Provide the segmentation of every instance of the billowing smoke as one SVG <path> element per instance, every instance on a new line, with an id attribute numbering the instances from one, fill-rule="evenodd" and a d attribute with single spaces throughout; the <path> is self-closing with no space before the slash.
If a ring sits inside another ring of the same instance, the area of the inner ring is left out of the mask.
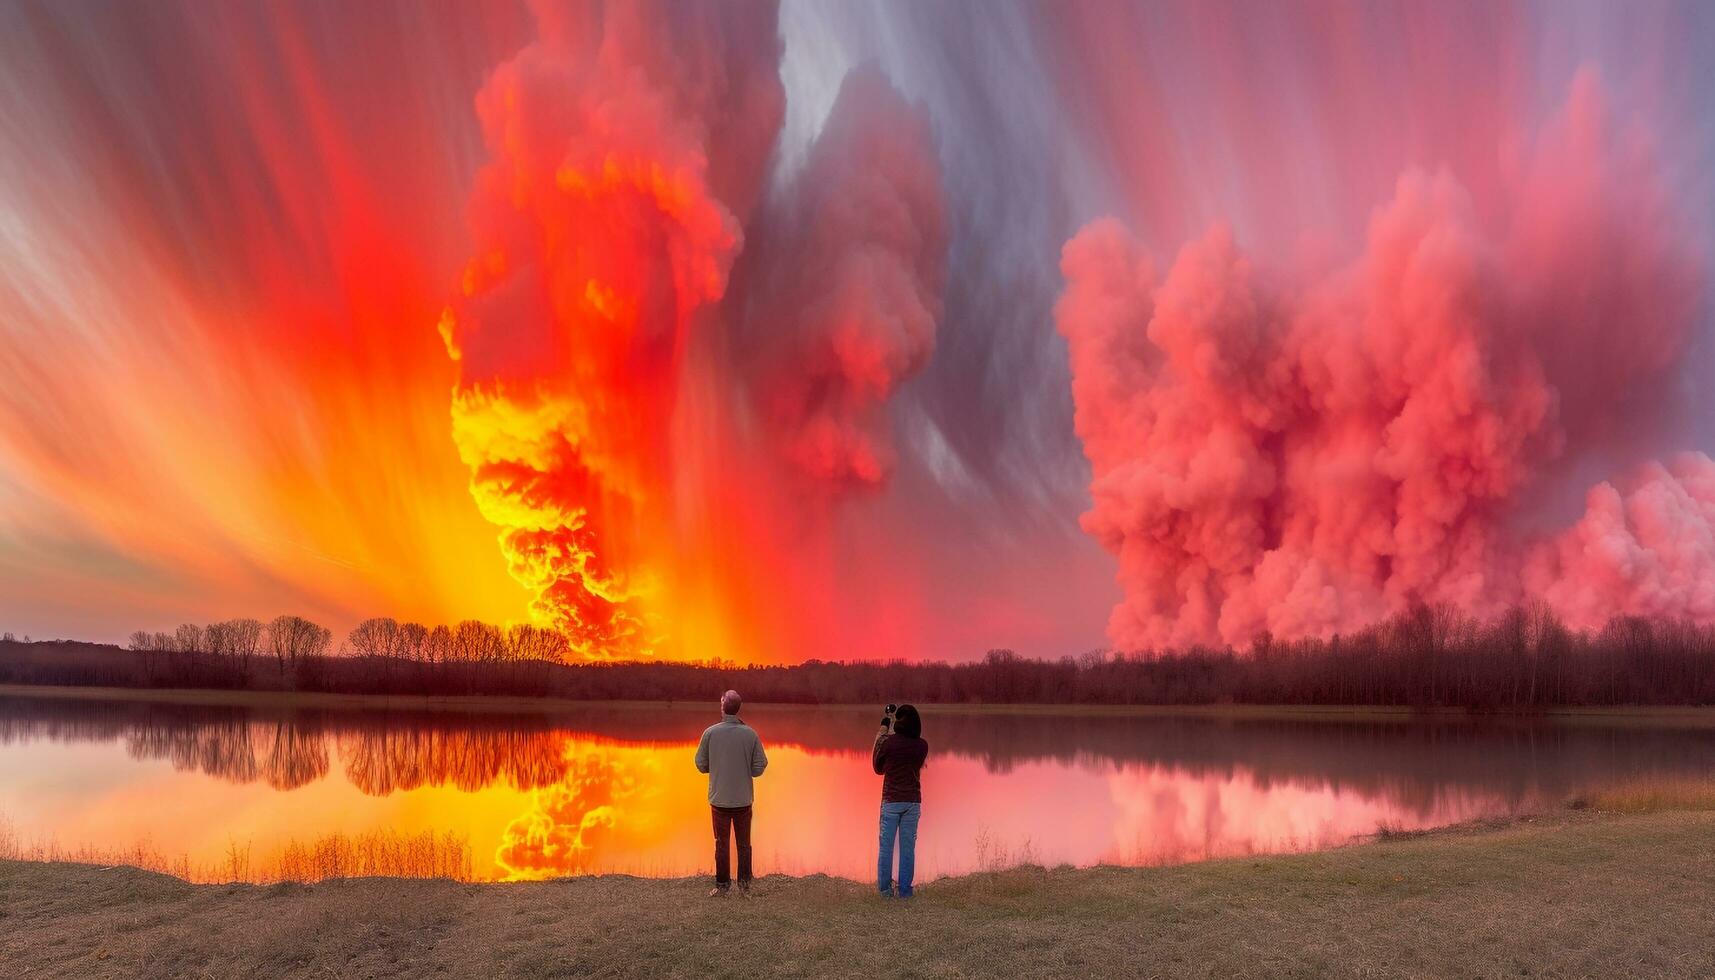
<path id="1" fill-rule="evenodd" d="M 945 278 L 946 235 L 939 170 L 926 116 L 906 103 L 875 68 L 865 66 L 848 76 L 798 178 L 783 219 L 782 240 L 772 248 L 755 331 L 770 338 L 758 365 L 759 398 L 777 446 L 804 474 L 837 485 L 876 486 L 893 465 L 884 404 L 901 382 L 922 370 L 932 352 Z"/>
<path id="2" fill-rule="evenodd" d="M 1570 475 L 1657 431 L 1671 413 L 1672 377 L 1700 314 L 1701 266 L 1643 140 L 1613 124 L 1594 76 L 1578 78 L 1567 105 L 1512 170 L 1505 214 L 1485 215 L 1447 172 L 1411 172 L 1400 178 L 1393 199 L 1373 213 L 1362 253 L 1344 265 L 1309 275 L 1260 266 L 1219 226 L 1191 245 L 1159 276 L 1130 233 L 1111 219 L 1088 226 L 1065 246 L 1058 326 L 1070 345 L 1077 431 L 1093 468 L 1092 498 L 1083 526 L 1117 556 L 1124 599 L 1110 617 L 1110 640 L 1131 648 L 1314 635 L 1361 626 L 1416 602 L 1449 602 L 1481 615 L 1529 597 L 1546 599 L 1578 626 L 1630 611 L 1715 617 L 1709 589 L 1712 463 L 1700 455 L 1649 468 L 1633 482 L 1591 491 L 1587 516 L 1562 535 L 1529 530 Z"/>
<path id="3" fill-rule="evenodd" d="M 449 353 L 461 366 L 453 403 L 454 434 L 484 516 L 506 529 L 500 538 L 514 576 L 536 592 L 534 612 L 586 653 L 647 650 L 652 638 L 639 602 L 652 585 L 630 531 L 668 494 L 668 432 L 688 336 L 699 313 L 720 300 L 743 237 L 737 213 L 757 192 L 763 147 L 770 146 L 783 109 L 773 11 L 760 5 L 720 15 L 710 7 L 627 4 L 537 8 L 542 37 L 496 70 L 476 101 L 491 161 L 480 173 L 469 209 L 478 251 L 441 326 Z"/>
<path id="4" fill-rule="evenodd" d="M 564 633 L 584 657 L 661 653 L 684 609 L 674 583 L 718 569 L 735 581 L 744 573 L 705 552 L 744 516 L 721 512 L 725 502 L 791 501 L 766 487 L 773 470 L 758 466 L 738 475 L 726 451 L 761 460 L 778 454 L 747 442 L 761 439 L 817 478 L 874 485 L 886 477 L 889 455 L 885 402 L 900 380 L 920 369 L 932 349 L 945 249 L 937 165 L 926 122 L 877 73 L 854 74 L 784 202 L 757 209 L 785 102 L 778 74 L 781 48 L 773 5 L 626 3 L 538 7 L 541 38 L 497 69 L 476 100 L 489 155 L 469 205 L 477 251 L 440 328 L 460 372 L 452 409 L 455 437 L 482 514 L 498 526 L 512 575 L 535 592 L 534 615 Z M 721 383 L 729 366 L 695 335 L 732 329 L 743 317 L 727 309 L 729 275 L 746 242 L 754 210 L 767 210 L 768 238 L 792 244 L 765 254 L 753 305 L 766 322 L 735 359 L 733 384 Z M 752 484 L 742 495 L 712 483 L 737 477 Z"/>
<path id="5" fill-rule="evenodd" d="M 1681 454 L 1666 465 L 1651 461 L 1617 486 L 1605 481 L 1589 491 L 1586 512 L 1576 525 L 1532 553 L 1526 581 L 1530 588 L 1579 627 L 1595 627 L 1616 613 L 1666 617 L 1686 616 L 1705 623 L 1715 619 L 1715 462 L 1699 451 Z"/>

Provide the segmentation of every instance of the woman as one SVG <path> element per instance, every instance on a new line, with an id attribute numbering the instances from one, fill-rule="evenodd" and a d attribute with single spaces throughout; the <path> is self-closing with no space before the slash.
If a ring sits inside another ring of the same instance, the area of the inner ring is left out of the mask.
<path id="1" fill-rule="evenodd" d="M 920 773 L 926 760 L 929 745 L 921 736 L 921 718 L 913 705 L 899 705 L 891 730 L 885 718 L 875 741 L 872 760 L 875 773 L 883 775 L 878 864 L 878 889 L 884 897 L 892 897 L 893 857 L 896 834 L 898 839 L 898 897 L 909 898 L 913 893 L 914 853 L 921 806 Z"/>

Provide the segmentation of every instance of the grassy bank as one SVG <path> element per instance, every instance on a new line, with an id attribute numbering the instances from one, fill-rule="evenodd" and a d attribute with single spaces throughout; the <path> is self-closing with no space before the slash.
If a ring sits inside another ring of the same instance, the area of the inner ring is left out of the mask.
<path id="1" fill-rule="evenodd" d="M 0 862 L 0 960 L 17 976 L 425 976 L 543 977 L 568 975 L 1131 976 L 1686 976 L 1715 974 L 1715 919 L 1707 913 L 1707 886 L 1715 877 L 1715 812 L 1617 814 L 1591 809 L 1495 826 L 1462 828 L 1319 853 L 1152 869 L 1019 870 L 932 882 L 911 904 L 885 903 L 857 884 L 820 877 L 764 879 L 752 901 L 704 899 L 702 880 L 585 879 L 509 886 L 369 878 L 311 886 L 194 886 L 162 875 L 81 865 Z"/>

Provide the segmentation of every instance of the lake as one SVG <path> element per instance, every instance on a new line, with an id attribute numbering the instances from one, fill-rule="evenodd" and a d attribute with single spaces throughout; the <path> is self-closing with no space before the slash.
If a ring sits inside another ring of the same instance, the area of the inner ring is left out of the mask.
<path id="1" fill-rule="evenodd" d="M 712 865 L 705 779 L 691 764 L 698 734 L 716 718 L 710 705 L 591 705 L 557 713 L 297 709 L 0 696 L 0 853 L 145 864 L 204 880 L 303 878 L 374 871 L 451 874 L 483 880 L 605 873 L 673 876 L 708 872 Z M 1704 775 L 1715 768 L 1715 730 L 1693 714 L 1548 720 L 1274 715 L 964 710 L 926 705 L 923 732 L 931 744 L 918 861 L 920 879 L 1026 863 L 1141 865 L 1335 846 L 1372 835 L 1383 826 L 1409 831 L 1563 802 L 1589 788 L 1642 776 Z M 752 706 L 743 712 L 765 741 L 771 765 L 757 785 L 754 838 L 757 874 L 820 872 L 862 880 L 873 874 L 879 784 L 867 757 L 880 708 Z"/>

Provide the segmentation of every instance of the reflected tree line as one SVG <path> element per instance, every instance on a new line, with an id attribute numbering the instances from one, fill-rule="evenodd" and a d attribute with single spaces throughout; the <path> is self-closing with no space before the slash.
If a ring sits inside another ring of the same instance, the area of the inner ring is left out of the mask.
<path id="1" fill-rule="evenodd" d="M 252 618 L 131 636 L 130 650 L 75 643 L 0 643 L 0 682 L 145 687 L 196 687 L 382 694 L 548 696 L 584 700 L 705 700 L 732 686 L 752 701 L 820 704 L 880 702 L 1106 704 L 1310 704 L 1462 707 L 1481 710 L 1530 711 L 1558 705 L 1715 704 L 1715 627 L 1687 621 L 1620 616 L 1599 630 L 1571 630 L 1544 604 L 1515 609 L 1491 621 L 1477 620 L 1448 605 L 1424 605 L 1356 633 L 1288 642 L 1261 633 L 1248 647 L 1129 652 L 1101 650 L 1055 660 L 1028 659 L 1001 648 L 969 663 L 881 661 L 832 663 L 812 659 L 794 666 L 739 666 L 729 663 L 620 662 L 568 663 L 569 647 L 559 633 L 527 624 L 504 628 L 476 621 L 432 627 L 380 617 L 357 624 L 335 649 L 331 631 L 299 616 L 281 616 L 265 624 Z"/>
<path id="2" fill-rule="evenodd" d="M 430 712 L 370 714 L 306 711 L 271 712 L 224 706 L 42 700 L 27 698 L 0 698 L 0 745 L 39 739 L 73 742 L 123 742 L 133 759 L 169 761 L 174 767 L 240 783 L 262 782 L 276 789 L 291 790 L 328 776 L 336 759 L 348 780 L 366 794 L 381 796 L 426 786 L 453 786 L 469 792 L 503 781 L 525 790 L 554 784 L 563 777 L 565 732 L 527 718 L 474 716 L 453 721 Z"/>
<path id="3" fill-rule="evenodd" d="M 1484 718 L 1309 721 L 1073 714 L 968 712 L 950 708 L 926 713 L 937 758 L 975 759 L 991 772 L 1008 773 L 1030 765 L 1158 769 L 1198 777 L 1230 778 L 1242 772 L 1262 784 L 1313 784 L 1393 800 L 1426 814 L 1452 794 L 1477 794 L 1515 804 L 1561 801 L 1579 790 L 1635 776 L 1702 776 L 1715 756 L 1715 728 L 1644 727 Z M 609 754 L 667 749 L 689 767 L 691 750 L 711 711 L 700 708 L 597 707 L 560 721 L 538 714 L 426 712 L 278 711 L 232 707 L 20 698 L 0 698 L 0 745 L 33 740 L 122 741 L 135 759 L 165 760 L 182 770 L 289 790 L 328 776 L 334 763 L 364 793 L 383 795 L 429 786 L 451 786 L 470 792 L 502 782 L 523 790 L 564 784 L 580 756 L 573 748 L 603 747 Z M 747 706 L 745 715 L 771 745 L 853 757 L 854 778 L 868 778 L 863 756 L 874 723 L 868 711 L 839 708 L 812 710 Z"/>

